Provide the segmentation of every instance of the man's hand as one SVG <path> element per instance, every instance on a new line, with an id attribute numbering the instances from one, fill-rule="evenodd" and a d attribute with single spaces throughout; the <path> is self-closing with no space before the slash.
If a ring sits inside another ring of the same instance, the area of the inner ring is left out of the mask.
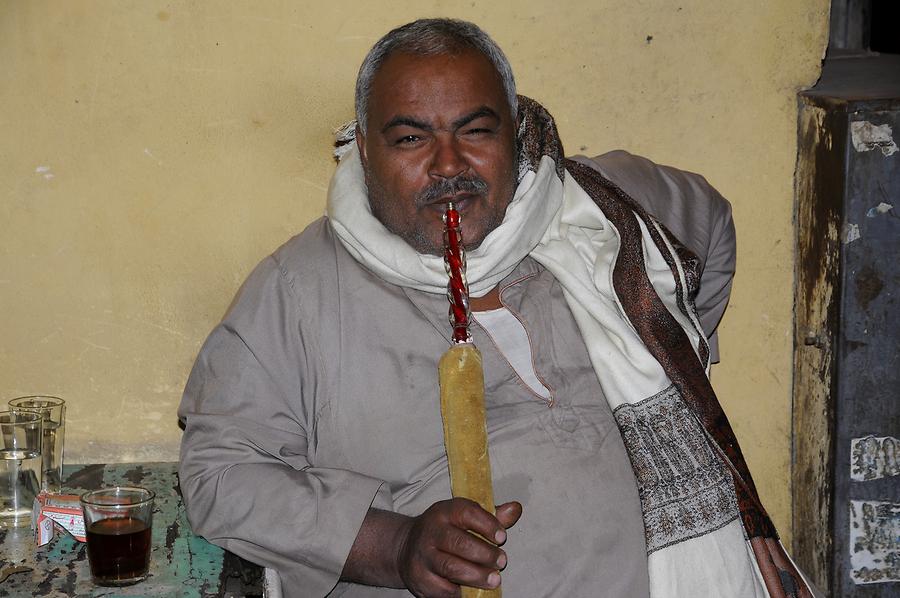
<path id="1" fill-rule="evenodd" d="M 500 584 L 499 571 L 506 566 L 507 558 L 505 552 L 493 544 L 473 535 L 470 530 L 501 546 L 506 540 L 506 529 L 513 526 L 522 514 L 522 505 L 514 501 L 498 506 L 495 517 L 471 500 L 456 498 L 436 503 L 415 518 L 370 508 L 343 569 L 342 579 L 370 585 L 408 588 L 414 595 L 424 598 L 454 598 L 460 595 L 459 584 L 488 589 Z"/>
<path id="2" fill-rule="evenodd" d="M 455 498 L 436 503 L 419 516 L 409 521 L 398 555 L 398 572 L 406 587 L 416 596 L 432 598 L 452 598 L 460 595 L 459 585 L 491 589 L 500 585 L 500 571 L 507 565 L 507 555 L 498 546 L 506 542 L 506 529 L 515 524 L 522 512 L 522 505 L 514 501 L 497 507 L 497 516 L 492 515 L 469 499 Z M 494 543 L 490 543 L 468 532 L 474 532 Z"/>

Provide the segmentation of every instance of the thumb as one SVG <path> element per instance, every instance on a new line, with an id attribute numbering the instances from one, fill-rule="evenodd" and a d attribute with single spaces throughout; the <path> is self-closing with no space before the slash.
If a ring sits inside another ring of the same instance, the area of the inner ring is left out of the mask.
<path id="1" fill-rule="evenodd" d="M 522 514 L 523 510 L 521 503 L 514 501 L 502 504 L 496 507 L 496 517 L 500 524 L 506 529 L 510 528 L 518 521 Z"/>

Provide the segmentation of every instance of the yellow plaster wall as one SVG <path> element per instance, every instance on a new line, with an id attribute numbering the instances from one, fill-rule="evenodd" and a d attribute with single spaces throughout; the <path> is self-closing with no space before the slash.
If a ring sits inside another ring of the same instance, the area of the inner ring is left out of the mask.
<path id="1" fill-rule="evenodd" d="M 368 47 L 389 28 L 418 16 L 451 15 L 474 20 L 495 36 L 514 64 L 521 92 L 541 100 L 556 116 L 568 152 L 594 154 L 620 147 L 706 175 L 733 203 L 739 239 L 739 272 L 722 332 L 723 364 L 714 371 L 714 381 L 778 526 L 788 530 L 791 355 L 793 173 L 796 153 L 796 91 L 815 82 L 826 41 L 828 0 L 667 0 L 548 2 L 542 0 L 361 2 L 241 1 L 7 1 L 0 3 L 0 397 L 40 392 L 58 394 L 69 400 L 67 456 L 73 462 L 177 459 L 179 435 L 175 412 L 189 367 L 205 336 L 220 317 L 243 278 L 258 260 L 323 212 L 325 190 L 333 167 L 329 154 L 331 128 L 352 117 L 352 89 L 356 70 Z"/>

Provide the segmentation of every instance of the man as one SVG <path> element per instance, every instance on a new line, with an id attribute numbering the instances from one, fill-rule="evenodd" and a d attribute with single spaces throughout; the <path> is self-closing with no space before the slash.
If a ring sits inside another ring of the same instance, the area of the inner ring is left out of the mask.
<path id="1" fill-rule="evenodd" d="M 341 161 L 329 190 L 328 214 L 259 265 L 200 352 L 179 411 L 185 423 L 180 478 L 192 526 L 210 540 L 278 572 L 284 594 L 296 596 L 458 596 L 460 585 L 491 589 L 502 584 L 506 596 L 761 596 L 794 570 L 766 540 L 774 536 L 704 372 L 710 353 L 690 298 L 697 285 L 696 261 L 630 198 L 595 170 L 563 158 L 552 120 L 538 104 L 516 95 L 511 69 L 499 48 L 476 25 L 450 20 L 421 20 L 394 30 L 373 46 L 357 78 L 355 143 Z M 451 199 L 461 212 L 474 320 L 471 332 L 484 357 L 487 421 L 497 514 L 461 498 L 451 499 L 438 400 L 437 361 L 449 345 L 441 215 Z M 599 162 L 633 194 L 663 207 L 696 200 L 704 214 L 726 213 L 725 203 L 702 180 L 619 152 Z M 721 234 L 678 215 L 671 220 L 701 246 Z M 711 303 L 722 310 L 730 277 L 727 256 Z"/>

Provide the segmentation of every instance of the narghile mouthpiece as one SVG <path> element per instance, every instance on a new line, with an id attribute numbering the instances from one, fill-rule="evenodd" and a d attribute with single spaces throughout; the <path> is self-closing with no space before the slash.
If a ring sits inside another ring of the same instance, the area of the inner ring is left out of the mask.
<path id="1" fill-rule="evenodd" d="M 453 330 L 453 342 L 458 343 L 473 342 L 469 332 L 470 316 L 468 289 L 465 276 L 465 253 L 460 228 L 460 216 L 453 203 L 448 201 L 447 209 L 443 217 L 445 227 L 444 234 L 444 261 L 446 270 L 449 276 L 447 288 L 447 295 L 450 303 L 449 320 Z"/>

